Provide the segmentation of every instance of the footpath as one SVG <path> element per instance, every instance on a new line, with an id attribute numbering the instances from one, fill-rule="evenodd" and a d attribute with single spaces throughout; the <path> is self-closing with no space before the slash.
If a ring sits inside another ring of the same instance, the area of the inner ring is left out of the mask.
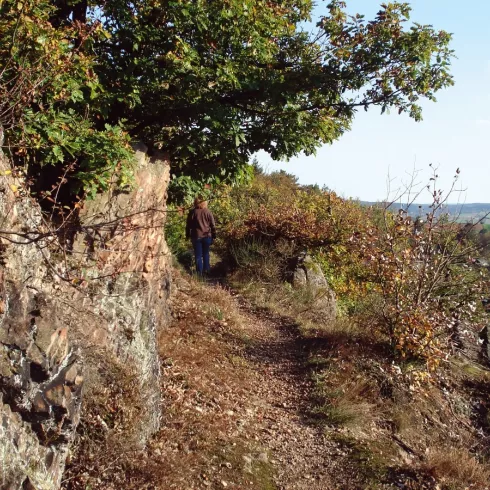
<path id="1" fill-rule="evenodd" d="M 175 282 L 177 289 L 173 302 L 174 325 L 160 336 L 160 347 L 163 360 L 163 387 L 164 399 L 163 429 L 152 444 L 150 456 L 161 468 L 162 488 L 189 489 L 213 488 L 280 490 L 319 490 L 360 488 L 349 470 L 349 454 L 335 443 L 311 412 L 314 391 L 307 364 L 307 346 L 297 331 L 297 326 L 289 320 L 256 308 L 243 297 L 222 287 L 188 280 L 178 272 Z"/>

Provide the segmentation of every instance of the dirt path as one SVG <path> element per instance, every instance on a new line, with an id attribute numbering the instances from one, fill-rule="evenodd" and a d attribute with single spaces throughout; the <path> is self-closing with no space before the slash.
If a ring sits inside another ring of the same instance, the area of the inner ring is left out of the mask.
<path id="1" fill-rule="evenodd" d="M 273 456 L 273 462 L 277 472 L 274 479 L 279 489 L 329 489 L 335 486 L 330 476 L 335 466 L 334 455 L 337 450 L 334 443 L 326 437 L 322 428 L 311 419 L 311 398 L 313 389 L 306 366 L 307 360 L 306 347 L 297 333 L 297 326 L 286 319 L 258 310 L 242 298 L 238 298 L 239 309 L 248 320 L 247 324 L 251 327 L 251 335 L 258 341 L 246 354 L 257 370 L 261 379 L 255 394 L 263 403 L 265 424 L 261 428 L 261 439 Z"/>
<path id="2" fill-rule="evenodd" d="M 345 459 L 344 454 L 311 416 L 312 387 L 307 366 L 307 350 L 295 324 L 288 320 L 256 308 L 244 298 L 217 287 L 203 286 L 195 292 L 192 285 L 183 283 L 174 304 L 177 319 L 174 327 L 161 340 L 163 357 L 170 360 L 164 370 L 165 378 L 163 389 L 167 396 L 167 409 L 164 415 L 164 428 L 158 439 L 157 448 L 173 447 L 172 453 L 159 451 L 165 461 L 167 488 L 257 488 L 265 490 L 324 490 L 355 487 L 341 483 Z"/>
<path id="3" fill-rule="evenodd" d="M 176 271 L 172 301 L 174 322 L 158 334 L 163 405 L 160 430 L 144 449 L 135 443 L 139 429 L 138 422 L 124 404 L 114 416 L 114 431 L 102 439 L 102 450 L 92 452 L 95 443 L 89 446 L 81 467 L 82 477 L 74 488 L 93 488 L 97 490 L 190 490 L 222 489 L 245 490 L 435 490 L 443 488 L 489 489 L 490 471 L 473 456 L 473 448 L 488 443 L 488 436 L 471 428 L 473 406 L 486 410 L 489 379 L 487 372 L 461 365 L 459 377 L 454 365 L 446 371 L 442 390 L 434 384 L 420 394 L 393 374 L 389 356 L 369 337 L 347 337 L 343 329 L 321 329 L 304 336 L 292 320 L 255 307 L 244 297 L 218 285 L 198 282 Z M 316 405 L 323 418 L 313 413 Z M 138 410 L 137 397 L 130 397 Z M 463 407 L 455 416 L 455 407 Z"/>

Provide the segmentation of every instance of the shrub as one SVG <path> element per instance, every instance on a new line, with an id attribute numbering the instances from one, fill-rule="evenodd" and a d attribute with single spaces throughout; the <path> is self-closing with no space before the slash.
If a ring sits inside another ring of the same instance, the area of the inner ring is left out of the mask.
<path id="1" fill-rule="evenodd" d="M 414 220 L 404 210 L 393 212 L 389 204 L 369 208 L 341 198 L 327 189 L 309 188 L 298 185 L 295 178 L 284 173 L 267 175 L 259 173 L 250 185 L 231 189 L 216 203 L 217 215 L 221 222 L 221 253 L 229 258 L 240 271 L 241 278 L 268 283 L 277 283 L 284 280 L 294 257 L 305 250 L 316 258 L 339 300 L 341 313 L 356 316 L 355 321 L 366 328 L 373 329 L 386 338 L 400 358 L 424 361 L 429 372 L 435 369 L 451 350 L 460 324 L 478 321 L 477 303 L 487 280 L 482 271 L 471 268 L 469 259 L 478 249 L 464 232 L 465 228 L 451 221 L 443 212 L 443 206 L 450 194 L 444 196 L 441 191 L 432 190 L 433 203 L 423 220 Z"/>
<path id="2" fill-rule="evenodd" d="M 188 253 L 190 247 L 188 242 L 185 237 L 186 217 L 186 213 L 185 209 L 174 206 L 169 206 L 167 209 L 167 218 L 165 224 L 165 235 L 166 241 L 171 251 L 178 260 L 184 259 Z"/>
<path id="3" fill-rule="evenodd" d="M 450 352 L 455 334 L 463 323 L 476 323 L 479 318 L 477 306 L 487 280 L 482 273 L 469 265 L 472 254 L 476 253 L 476 247 L 461 232 L 461 227 L 443 213 L 443 206 L 451 194 L 444 195 L 435 189 L 432 193 L 433 201 L 424 219 L 414 220 L 403 210 L 393 214 L 386 205 L 380 210 L 373 210 L 369 227 L 362 233 L 353 235 L 352 259 L 365 264 L 370 286 L 380 295 L 380 303 L 373 315 L 378 330 L 387 335 L 396 352 L 404 359 L 424 359 L 429 371 L 433 371 Z M 435 183 L 437 175 L 431 179 Z"/>
<path id="4" fill-rule="evenodd" d="M 273 173 L 269 175 L 258 174 L 249 186 L 230 189 L 215 203 L 216 215 L 220 224 L 220 234 L 223 238 L 222 251 L 225 255 L 232 257 L 237 246 L 245 240 L 255 240 L 276 250 L 278 255 L 292 257 L 303 251 L 308 250 L 318 253 L 346 243 L 356 229 L 363 227 L 364 215 L 361 207 L 355 202 L 342 199 L 332 192 L 315 188 L 298 186 L 294 177 L 284 173 Z"/>
<path id="5" fill-rule="evenodd" d="M 372 281 L 382 298 L 382 307 L 378 315 L 379 327 L 388 335 L 396 350 L 404 357 L 419 357 L 427 360 L 429 370 L 434 369 L 447 354 L 452 334 L 462 321 L 475 321 L 476 301 L 483 285 L 480 275 L 466 266 L 470 250 L 457 240 L 455 233 L 441 220 L 430 215 L 426 228 L 414 233 L 412 221 L 402 212 L 396 216 L 388 215 L 384 227 L 362 237 L 359 243 L 361 255 L 371 265 Z"/>

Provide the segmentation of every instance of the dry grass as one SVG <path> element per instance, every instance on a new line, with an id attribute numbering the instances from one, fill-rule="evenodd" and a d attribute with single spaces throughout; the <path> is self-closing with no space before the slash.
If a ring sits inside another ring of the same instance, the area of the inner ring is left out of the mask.
<path id="1" fill-rule="evenodd" d="M 330 382 L 326 386 L 325 377 L 329 375 L 324 373 L 322 376 L 316 376 L 316 393 L 321 401 L 315 408 L 313 412 L 324 417 L 326 423 L 330 425 L 361 429 L 370 427 L 374 423 L 376 411 L 376 404 L 371 401 L 375 399 L 375 389 L 367 379 L 346 380 L 335 388 Z"/>
<path id="2" fill-rule="evenodd" d="M 431 480 L 441 483 L 440 490 L 479 489 L 490 488 L 490 475 L 486 466 L 478 462 L 470 451 L 477 441 L 474 431 L 468 430 L 471 423 L 466 412 L 469 401 L 465 396 L 461 386 L 451 388 L 451 392 L 441 390 L 437 382 L 413 391 L 404 379 L 403 370 L 392 370 L 389 353 L 385 352 L 382 344 L 375 346 L 375 339 L 362 335 L 357 326 L 346 319 L 341 319 L 319 331 L 312 329 L 306 332 L 310 339 L 310 363 L 316 387 L 316 406 L 314 412 L 322 417 L 326 424 L 335 427 L 331 437 L 347 437 L 352 439 L 353 446 L 369 447 L 371 457 L 390 467 L 387 478 L 407 482 L 407 488 L 434 488 L 423 486 Z M 460 449 L 451 451 L 439 450 L 441 442 L 447 440 L 448 431 L 454 440 L 460 441 Z M 360 473 L 365 470 L 363 457 L 358 460 L 351 460 L 353 472 L 357 466 Z M 426 450 L 429 452 L 428 462 L 420 465 L 416 461 L 425 460 Z M 480 370 L 472 375 L 487 378 Z"/>
<path id="3" fill-rule="evenodd" d="M 426 469 L 431 473 L 447 488 L 456 490 L 471 489 L 476 489 L 481 490 L 490 488 L 490 467 L 486 464 L 481 463 L 472 455 L 468 452 L 467 448 L 442 447 L 444 448 L 432 449 L 428 452 L 427 458 Z"/>
<path id="4" fill-rule="evenodd" d="M 394 431 L 402 436 L 408 435 L 410 436 L 413 432 L 417 433 L 418 426 L 420 423 L 420 414 L 418 417 L 415 409 L 406 404 L 399 404 L 395 403 L 391 410 L 389 415 L 393 425 Z"/>
<path id="5" fill-rule="evenodd" d="M 374 340 L 368 332 L 364 332 L 359 328 L 358 324 L 348 317 L 337 317 L 336 319 L 327 323 L 320 323 L 313 321 L 303 320 L 300 325 L 301 334 L 306 338 L 318 338 L 328 340 L 330 345 L 335 346 L 353 342 L 370 343 Z"/>
<path id="6" fill-rule="evenodd" d="M 230 247 L 230 253 L 233 261 L 237 266 L 235 277 L 240 282 L 247 282 L 251 281 L 262 284 L 273 285 L 281 281 L 287 259 L 287 255 L 281 255 L 280 251 L 270 244 L 264 242 L 259 239 L 252 238 L 235 244 Z"/>
<path id="7" fill-rule="evenodd" d="M 293 288 L 289 283 L 277 282 L 266 284 L 252 280 L 242 282 L 238 276 L 234 276 L 232 281 L 234 287 L 242 292 L 253 304 L 266 309 L 278 315 L 287 317 L 293 320 L 305 331 L 310 330 L 314 331 L 321 330 L 335 330 L 340 324 L 331 321 L 325 322 L 325 314 L 321 302 L 324 293 L 321 291 L 315 291 L 307 287 L 301 288 Z"/>
<path id="8" fill-rule="evenodd" d="M 262 483 L 268 481 L 268 469 L 256 466 L 253 473 L 244 472 L 244 456 L 260 452 L 253 433 L 253 421 L 255 414 L 250 398 L 256 378 L 242 354 L 248 341 L 244 322 L 245 322 L 229 292 L 219 286 L 211 286 L 183 277 L 176 271 L 179 290 L 173 300 L 174 324 L 160 333 L 159 346 L 163 364 L 162 392 L 164 396 L 164 410 L 161 430 L 150 444 L 149 451 L 155 473 L 165 485 L 156 487 L 164 489 L 224 488 L 223 481 L 231 488 L 269 488 Z"/>

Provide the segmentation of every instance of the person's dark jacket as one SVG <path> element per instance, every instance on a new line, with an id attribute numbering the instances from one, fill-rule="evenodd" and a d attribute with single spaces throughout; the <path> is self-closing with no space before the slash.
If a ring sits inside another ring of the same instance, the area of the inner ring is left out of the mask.
<path id="1" fill-rule="evenodd" d="M 201 209 L 194 209 L 190 211 L 187 218 L 186 231 L 186 238 L 190 238 L 192 239 L 213 237 L 213 240 L 216 236 L 216 232 L 214 216 L 208 208 Z"/>

